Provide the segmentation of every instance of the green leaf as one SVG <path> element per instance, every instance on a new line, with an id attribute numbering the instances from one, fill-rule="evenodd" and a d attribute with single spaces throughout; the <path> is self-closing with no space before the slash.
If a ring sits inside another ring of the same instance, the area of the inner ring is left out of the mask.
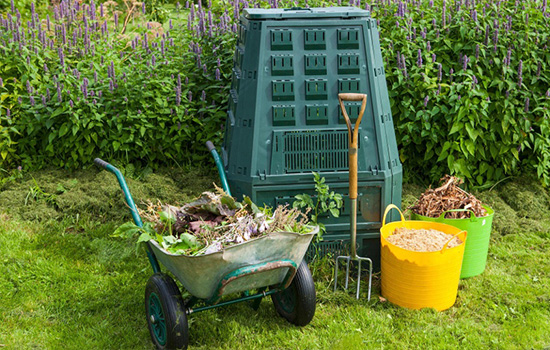
<path id="1" fill-rule="evenodd" d="M 69 129 L 67 123 L 65 123 L 60 127 L 59 132 L 59 137 L 63 137 L 68 131 Z"/>
<path id="2" fill-rule="evenodd" d="M 148 242 L 149 240 L 153 239 L 153 235 L 152 237 L 148 232 L 142 232 L 137 241 L 137 244 L 144 242 Z"/>
<path id="3" fill-rule="evenodd" d="M 176 218 L 174 214 L 170 211 L 161 211 L 159 214 L 160 221 L 166 224 L 171 225 L 176 221 Z"/>
<path id="4" fill-rule="evenodd" d="M 119 237 L 126 238 L 134 235 L 142 229 L 134 223 L 132 222 L 126 222 L 118 227 L 111 235 L 113 237 Z"/>
<path id="5" fill-rule="evenodd" d="M 192 235 L 187 233 L 183 233 L 182 235 L 181 233 L 180 239 L 184 242 L 191 248 L 195 248 L 200 246 L 200 244 L 195 236 Z"/>

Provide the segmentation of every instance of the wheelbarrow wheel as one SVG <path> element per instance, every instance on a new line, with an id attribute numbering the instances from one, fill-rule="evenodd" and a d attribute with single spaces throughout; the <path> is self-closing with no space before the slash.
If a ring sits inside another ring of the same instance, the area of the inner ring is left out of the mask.
<path id="1" fill-rule="evenodd" d="M 153 343 L 159 349 L 187 349 L 189 340 L 188 325 L 186 310 L 180 291 L 174 280 L 166 274 L 160 273 L 155 273 L 148 281 L 145 292 L 145 306 L 148 326 Z"/>
<path id="2" fill-rule="evenodd" d="M 316 303 L 316 293 L 313 278 L 306 262 L 302 261 L 293 280 L 288 288 L 278 293 L 271 295 L 274 306 L 278 314 L 291 323 L 300 326 L 304 326 L 310 323 L 315 313 Z"/>

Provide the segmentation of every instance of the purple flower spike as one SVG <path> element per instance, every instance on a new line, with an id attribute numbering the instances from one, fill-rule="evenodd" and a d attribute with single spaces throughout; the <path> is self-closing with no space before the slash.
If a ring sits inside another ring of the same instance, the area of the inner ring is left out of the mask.
<path id="1" fill-rule="evenodd" d="M 192 93 L 190 90 L 188 93 L 188 101 L 191 102 L 192 100 Z"/>
<path id="2" fill-rule="evenodd" d="M 216 68 L 215 75 L 215 79 L 217 80 L 221 80 L 221 74 L 219 68 Z"/>
<path id="3" fill-rule="evenodd" d="M 429 100 L 429 96 L 427 94 L 424 99 L 424 107 L 428 107 L 427 106 Z"/>
<path id="4" fill-rule="evenodd" d="M 35 100 L 33 96 L 30 96 L 30 102 L 31 106 L 33 106 L 34 108 L 35 104 Z"/>
<path id="5" fill-rule="evenodd" d="M 550 89 L 548 89 L 546 93 L 546 97 L 549 98 L 550 98 Z"/>
<path id="6" fill-rule="evenodd" d="M 42 104 L 45 106 L 47 102 L 46 101 L 46 96 L 44 95 L 41 96 L 42 102 Z"/>
<path id="7" fill-rule="evenodd" d="M 11 114 L 11 112 L 9 108 L 7 108 L 6 111 L 6 117 L 9 118 L 10 118 Z"/>
<path id="8" fill-rule="evenodd" d="M 0 78 L 0 88 L 4 87 L 3 86 L 3 81 L 1 77 Z"/>
<path id="9" fill-rule="evenodd" d="M 530 100 L 531 99 L 527 98 L 526 97 L 525 104 L 524 112 L 527 113 L 529 112 L 529 104 Z"/>
<path id="10" fill-rule="evenodd" d="M 201 100 L 204 101 L 206 100 L 206 93 L 203 89 L 201 95 Z"/>
<path id="11" fill-rule="evenodd" d="M 431 51 L 431 44 L 429 40 L 427 43 L 427 50 L 428 52 Z"/>
<path id="12" fill-rule="evenodd" d="M 151 59 L 151 63 L 153 67 L 155 66 L 156 62 L 156 58 L 154 54 L 153 54 Z"/>
<path id="13" fill-rule="evenodd" d="M 463 60 L 463 70 L 467 70 L 468 68 L 468 62 L 470 61 L 467 55 L 464 55 Z"/>
<path id="14" fill-rule="evenodd" d="M 521 60 L 519 61 L 518 74 L 518 85 L 521 89 L 522 83 L 522 79 L 523 81 L 522 75 L 522 71 L 523 61 Z"/>
<path id="15" fill-rule="evenodd" d="M 432 55 L 432 63 L 435 63 L 436 59 L 436 55 L 434 52 Z"/>
<path id="16" fill-rule="evenodd" d="M 31 82 L 27 80 L 26 87 L 28 93 L 31 94 L 32 92 L 32 88 L 30 83 Z"/>
<path id="17" fill-rule="evenodd" d="M 480 59 L 479 58 L 479 54 L 480 48 L 479 44 L 476 45 L 475 54 L 476 60 Z"/>
<path id="18" fill-rule="evenodd" d="M 423 62 L 422 58 L 422 54 L 421 49 L 418 49 L 417 62 L 418 67 L 422 67 Z"/>
<path id="19" fill-rule="evenodd" d="M 64 66 L 64 56 L 63 51 L 61 47 L 59 47 L 58 50 L 58 54 L 60 61 L 60 65 L 63 66 Z"/>
<path id="20" fill-rule="evenodd" d="M 69 102 L 69 104 L 71 108 L 74 107 L 74 103 L 71 99 Z"/>
<path id="21" fill-rule="evenodd" d="M 146 12 L 145 2 L 142 2 L 142 13 L 145 14 Z"/>
<path id="22" fill-rule="evenodd" d="M 538 77 L 540 77 L 541 73 L 541 68 L 542 66 L 540 61 L 539 61 L 537 66 L 537 70 L 536 75 Z"/>

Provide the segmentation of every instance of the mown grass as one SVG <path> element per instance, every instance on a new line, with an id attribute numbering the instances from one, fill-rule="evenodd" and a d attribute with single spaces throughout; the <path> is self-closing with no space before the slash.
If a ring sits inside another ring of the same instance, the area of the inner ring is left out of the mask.
<path id="1" fill-rule="evenodd" d="M 461 281 L 456 305 L 442 313 L 428 309 L 417 311 L 397 307 L 379 299 L 379 279 L 375 278 L 373 299 L 367 303 L 364 287 L 362 298 L 358 301 L 344 291 L 332 292 L 332 266 L 330 261 L 315 262 L 311 267 L 315 278 L 318 302 L 316 315 L 311 324 L 303 328 L 294 327 L 276 315 L 270 299 L 263 300 L 259 310 L 254 311 L 244 303 L 191 315 L 190 320 L 190 346 L 194 349 L 267 349 L 454 348 L 541 349 L 550 347 L 550 298 L 548 291 L 550 286 L 549 233 L 550 209 L 548 193 L 528 180 L 511 181 L 477 195 L 495 209 L 495 230 L 492 236 L 486 271 L 480 276 Z M 57 171 L 33 174 L 4 187 L 0 193 L 0 344 L 10 349 L 151 349 L 143 305 L 144 287 L 152 271 L 143 252 L 136 252 L 135 243 L 108 236 L 116 226 L 129 218 L 116 182 L 111 174 L 89 170 L 77 173 Z M 129 183 L 137 203 L 146 199 L 183 202 L 211 185 L 215 175 L 203 170 L 184 171 L 172 169 L 149 175 L 132 174 Z M 424 189 L 417 186 L 404 186 L 404 202 L 408 203 Z M 53 196 L 28 196 L 33 187 Z"/>

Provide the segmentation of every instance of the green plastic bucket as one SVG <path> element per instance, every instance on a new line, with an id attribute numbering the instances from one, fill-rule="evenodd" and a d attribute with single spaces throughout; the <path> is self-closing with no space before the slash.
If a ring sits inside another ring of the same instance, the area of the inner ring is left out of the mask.
<path id="1" fill-rule="evenodd" d="M 437 218 L 428 217 L 412 213 L 411 218 L 414 220 L 418 220 L 436 222 L 448 224 L 456 227 L 462 230 L 466 230 L 468 234 L 468 238 L 466 242 L 460 278 L 466 278 L 476 276 L 482 273 L 485 269 L 491 230 L 494 212 L 491 208 L 484 206 L 487 211 L 488 215 L 483 217 L 475 217 L 474 213 L 470 210 L 464 209 L 457 209 L 445 211 Z M 445 213 L 454 211 L 470 211 L 470 218 L 458 219 L 451 219 L 445 218 Z"/>

